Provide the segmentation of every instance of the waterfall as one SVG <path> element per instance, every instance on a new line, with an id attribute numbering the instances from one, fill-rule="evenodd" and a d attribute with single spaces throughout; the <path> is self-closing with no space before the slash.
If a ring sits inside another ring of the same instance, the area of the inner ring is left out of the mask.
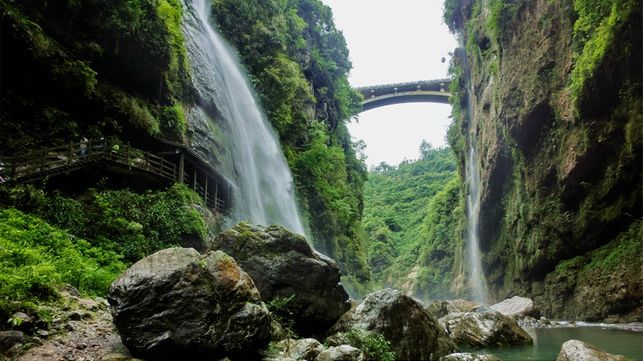
<path id="1" fill-rule="evenodd" d="M 477 140 L 471 96 L 474 94 L 470 81 L 470 76 L 466 53 L 463 49 L 462 63 L 464 68 L 464 75 L 469 85 L 467 100 L 467 108 L 469 120 L 469 131 L 468 140 L 469 148 L 465 158 L 465 175 L 467 187 L 466 207 L 467 209 L 467 230 L 465 242 L 467 247 L 467 251 L 469 268 L 469 285 L 472 291 L 472 295 L 473 301 L 480 303 L 487 303 L 487 286 L 482 265 L 479 241 L 479 217 L 481 196 L 480 191 L 480 172 L 476 148 Z"/>
<path id="2" fill-rule="evenodd" d="M 476 141 L 475 133 L 471 132 L 469 138 L 469 150 L 465 159 L 466 165 L 466 179 L 468 192 L 466 200 L 467 210 L 467 236 L 466 240 L 470 270 L 470 275 L 469 280 L 472 293 L 473 301 L 483 303 L 487 303 L 487 288 L 481 261 L 481 257 L 479 245 L 479 228 L 480 194 L 480 175 L 475 147 Z"/>
<path id="3" fill-rule="evenodd" d="M 280 224 L 295 232 L 304 234 L 304 228 L 300 219 L 297 209 L 291 174 L 275 133 L 259 105 L 257 99 L 244 74 L 234 51 L 224 41 L 210 23 L 211 4 L 209 0 L 185 0 L 184 23 L 184 30 L 194 85 L 197 92 L 199 108 L 195 113 L 211 122 L 216 118 L 218 127 L 222 130 L 222 140 L 226 159 L 221 161 L 220 170 L 236 184 L 233 194 L 233 203 L 228 222 L 248 221 L 257 224 Z"/>

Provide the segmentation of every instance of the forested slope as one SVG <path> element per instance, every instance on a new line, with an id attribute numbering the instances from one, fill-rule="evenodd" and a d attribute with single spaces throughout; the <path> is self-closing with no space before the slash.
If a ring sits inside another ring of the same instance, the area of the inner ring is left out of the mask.
<path id="1" fill-rule="evenodd" d="M 424 299 L 444 299 L 464 292 L 462 283 L 457 285 L 452 281 L 457 278 L 462 282 L 461 250 L 463 245 L 464 207 L 461 196 L 462 186 L 457 170 L 456 159 L 451 148 L 433 149 L 427 142 L 421 145 L 421 157 L 417 160 L 403 162 L 398 166 L 390 166 L 383 163 L 371 170 L 364 191 L 365 199 L 364 226 L 369 236 L 369 263 L 372 269 L 374 282 L 379 286 L 395 286 Z"/>

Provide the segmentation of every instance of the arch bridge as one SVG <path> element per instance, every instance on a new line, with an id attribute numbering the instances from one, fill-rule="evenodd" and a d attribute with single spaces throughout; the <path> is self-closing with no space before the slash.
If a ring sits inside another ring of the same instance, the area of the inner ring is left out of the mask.
<path id="1" fill-rule="evenodd" d="M 448 91 L 451 79 L 446 78 L 444 79 L 425 80 L 410 82 L 379 85 L 360 87 L 356 88 L 364 97 L 362 104 L 364 111 L 384 106 L 401 103 L 422 102 L 428 102 L 448 104 L 450 95 Z"/>

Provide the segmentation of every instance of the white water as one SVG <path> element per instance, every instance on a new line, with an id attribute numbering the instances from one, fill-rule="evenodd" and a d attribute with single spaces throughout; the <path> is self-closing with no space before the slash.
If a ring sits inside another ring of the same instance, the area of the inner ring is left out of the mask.
<path id="1" fill-rule="evenodd" d="M 207 69 L 198 69 L 202 79 L 213 79 L 212 74 L 217 74 L 218 80 L 223 84 L 197 84 L 202 97 L 209 97 L 216 106 L 221 115 L 228 156 L 232 159 L 225 164 L 223 171 L 229 179 L 233 179 L 237 186 L 233 193 L 233 206 L 230 216 L 231 222 L 246 221 L 257 224 L 280 224 L 295 232 L 305 233 L 297 209 L 293 186 L 292 177 L 275 134 L 259 106 L 255 95 L 242 71 L 234 51 L 225 42 L 209 23 L 211 5 L 209 0 L 193 0 L 192 4 L 204 33 L 190 38 L 196 41 L 201 53 L 205 59 L 191 59 Z"/>
<path id="2" fill-rule="evenodd" d="M 487 303 L 487 287 L 481 262 L 481 257 L 479 245 L 480 178 L 477 156 L 475 149 L 475 137 L 472 132 L 469 138 L 469 150 L 466 159 L 466 178 L 468 191 L 466 200 L 467 204 L 467 216 L 468 222 L 466 239 L 469 268 L 470 273 L 469 278 L 470 285 L 472 292 L 473 301 L 480 303 Z"/>
<path id="3" fill-rule="evenodd" d="M 469 268 L 469 286 L 472 292 L 472 300 L 478 303 L 486 304 L 488 301 L 488 290 L 481 259 L 481 255 L 479 243 L 479 217 L 481 196 L 480 191 L 480 172 L 476 147 L 477 142 L 476 131 L 476 125 L 471 97 L 474 93 L 470 83 L 470 74 L 466 55 L 462 62 L 464 67 L 465 77 L 469 85 L 467 100 L 467 108 L 469 120 L 469 129 L 468 142 L 469 148 L 465 160 L 466 165 L 465 169 L 466 173 L 467 193 L 466 203 L 467 213 L 467 232 L 465 242 L 467 247 L 467 251 Z M 460 40 L 461 48 L 465 49 L 461 42 Z"/>

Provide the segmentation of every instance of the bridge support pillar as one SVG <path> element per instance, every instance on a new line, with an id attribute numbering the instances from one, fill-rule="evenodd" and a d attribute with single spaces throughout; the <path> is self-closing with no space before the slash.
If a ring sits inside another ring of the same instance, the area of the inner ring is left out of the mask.
<path id="1" fill-rule="evenodd" d="M 179 159 L 178 180 L 179 183 L 182 184 L 184 183 L 184 168 L 185 162 L 184 155 L 181 151 Z"/>

